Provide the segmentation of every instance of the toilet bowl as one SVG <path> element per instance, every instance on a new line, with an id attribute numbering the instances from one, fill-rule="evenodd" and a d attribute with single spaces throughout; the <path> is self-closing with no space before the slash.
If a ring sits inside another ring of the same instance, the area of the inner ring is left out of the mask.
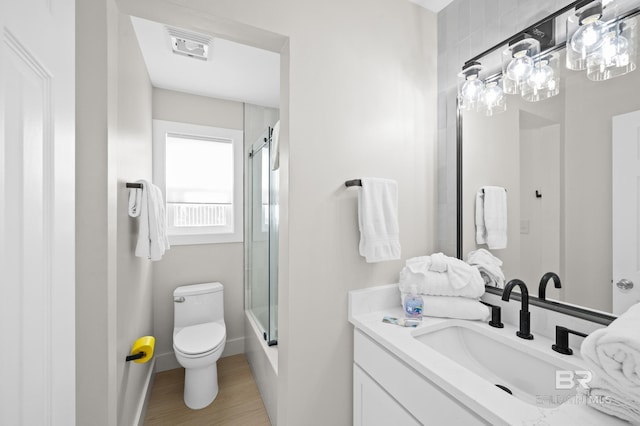
<path id="1" fill-rule="evenodd" d="M 218 392 L 217 369 L 216 363 L 224 350 L 226 338 L 226 327 L 224 322 L 223 299 L 223 286 L 219 283 L 206 283 L 179 287 L 174 292 L 174 322 L 173 345 L 175 355 L 179 364 L 185 368 L 184 402 L 190 409 L 200 409 L 209 405 L 216 397 Z"/>

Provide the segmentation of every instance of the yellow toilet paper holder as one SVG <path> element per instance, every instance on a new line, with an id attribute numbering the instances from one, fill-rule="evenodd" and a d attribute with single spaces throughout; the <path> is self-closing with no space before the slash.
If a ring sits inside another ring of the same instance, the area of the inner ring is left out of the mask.
<path id="1" fill-rule="evenodd" d="M 126 358 L 126 362 L 133 361 L 139 363 L 146 363 L 152 358 L 154 350 L 155 342 L 155 338 L 152 336 L 143 336 L 135 341 L 132 347 L 130 354 Z"/>

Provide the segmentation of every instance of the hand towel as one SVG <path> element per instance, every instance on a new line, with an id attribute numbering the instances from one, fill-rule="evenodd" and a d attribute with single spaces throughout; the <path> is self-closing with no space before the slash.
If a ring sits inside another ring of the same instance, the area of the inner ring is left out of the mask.
<path id="1" fill-rule="evenodd" d="M 274 126 L 273 131 L 271 137 L 271 146 L 270 150 L 271 162 L 271 170 L 274 171 L 279 169 L 279 143 L 280 123 L 278 120 Z"/>
<path id="2" fill-rule="evenodd" d="M 446 265 L 446 272 L 435 272 L 431 270 L 433 255 L 429 256 L 422 256 L 408 259 L 405 263 L 405 267 L 401 270 L 399 283 L 401 290 L 409 292 L 412 285 L 416 285 L 418 293 L 426 295 L 447 296 L 460 296 L 470 298 L 478 298 L 484 294 L 485 290 L 484 282 L 477 268 L 470 265 L 459 259 L 443 255 Z M 437 261 L 443 259 L 436 254 Z"/>
<path id="3" fill-rule="evenodd" d="M 438 296 L 424 295 L 423 298 L 423 315 L 433 317 L 473 320 L 480 320 L 485 321 L 490 318 L 490 311 L 488 306 L 484 305 L 475 299 L 460 297 Z M 401 302 L 402 306 L 404 299 L 409 292 L 400 292 Z"/>
<path id="4" fill-rule="evenodd" d="M 129 191 L 128 208 L 128 212 L 130 217 L 137 217 L 140 215 L 142 199 L 142 188 L 130 188 Z"/>
<path id="5" fill-rule="evenodd" d="M 500 288 L 504 288 L 505 281 L 505 277 L 501 267 L 503 263 L 500 259 L 491 254 L 487 249 L 479 249 L 474 251 L 469 252 L 467 256 L 467 262 L 468 264 L 476 267 L 479 271 L 486 285 L 489 285 Z"/>
<path id="6" fill-rule="evenodd" d="M 479 244 L 487 244 L 490 249 L 503 249 L 507 247 L 507 204 L 506 191 L 503 187 L 489 186 L 485 186 L 480 189 L 476 195 L 476 242 Z"/>
<path id="7" fill-rule="evenodd" d="M 161 192 L 158 187 L 144 180 L 137 181 L 142 184 L 141 202 L 138 237 L 135 252 L 135 256 L 140 257 L 147 258 L 153 261 L 158 261 L 170 247 L 167 235 L 165 210 Z"/>
<path id="8" fill-rule="evenodd" d="M 608 382 L 622 393 L 635 400 L 640 402 L 640 303 L 634 305 L 605 328 L 599 329 L 593 332 L 583 340 L 581 347 L 581 353 L 588 367 L 592 369 L 594 375 Z"/>
<path id="9" fill-rule="evenodd" d="M 397 184 L 394 180 L 375 178 L 362 178 L 362 187 L 358 193 L 358 214 L 360 235 L 359 251 L 361 255 L 365 257 L 368 263 L 399 259 L 401 254 L 401 249 L 399 239 L 398 212 L 398 191 Z"/>

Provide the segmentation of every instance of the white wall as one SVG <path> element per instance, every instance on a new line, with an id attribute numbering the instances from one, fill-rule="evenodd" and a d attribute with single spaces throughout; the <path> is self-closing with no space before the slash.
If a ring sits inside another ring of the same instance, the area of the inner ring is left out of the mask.
<path id="1" fill-rule="evenodd" d="M 128 191 L 125 183 L 143 179 L 152 180 L 151 156 L 152 152 L 151 110 L 152 100 L 152 87 L 142 55 L 138 45 L 133 27 L 128 16 L 118 14 L 118 118 L 116 163 L 118 184 L 117 189 L 117 350 L 118 425 L 133 424 L 138 421 L 153 363 L 139 364 L 125 361 L 136 338 L 153 334 L 152 300 L 153 290 L 151 275 L 152 261 L 134 256 L 139 220 L 128 217 Z"/>
<path id="2" fill-rule="evenodd" d="M 165 254 L 162 260 L 153 264 L 153 328 L 156 339 L 157 371 L 179 367 L 175 358 L 172 344 L 173 322 L 173 291 L 178 286 L 204 282 L 219 281 L 224 285 L 225 322 L 227 331 L 227 342 L 223 356 L 244 352 L 244 318 L 243 247 L 242 243 L 223 243 L 225 244 L 175 245 Z M 215 99 L 167 90 L 153 88 L 153 118 L 163 120 L 241 130 L 243 129 L 243 104 L 238 102 Z"/>
<path id="3" fill-rule="evenodd" d="M 76 299 L 76 424 L 117 425 L 117 413 L 116 276 L 116 176 L 114 156 L 117 122 L 117 88 L 115 82 L 117 74 L 117 11 L 110 0 L 83 0 L 76 3 Z"/>
<path id="4" fill-rule="evenodd" d="M 344 189 L 345 180 L 365 176 L 380 176 L 396 179 L 399 184 L 399 217 L 403 258 L 429 253 L 433 249 L 435 237 L 435 140 L 436 16 L 409 2 L 390 0 L 309 3 L 287 0 L 267 3 L 255 0 L 245 2 L 188 0 L 181 3 L 184 9 L 171 2 L 141 0 L 137 2 L 119 2 L 121 8 L 149 19 L 162 20 L 188 28 L 221 32 L 218 23 L 233 33 L 229 20 L 246 25 L 236 35 L 254 36 L 259 33 L 255 28 L 268 30 L 263 45 L 273 45 L 279 33 L 289 38 L 289 43 L 281 46 L 283 88 L 281 119 L 283 125 L 281 166 L 283 219 L 281 231 L 278 423 L 282 425 L 319 424 L 348 425 L 352 418 L 352 329 L 346 318 L 347 290 L 396 281 L 403 261 L 368 264 L 359 256 L 355 189 Z M 168 17 L 159 19 L 163 10 Z"/>
<path id="5" fill-rule="evenodd" d="M 77 424 L 107 425 L 132 424 L 139 412 L 150 364 L 125 365 L 125 359 L 135 338 L 151 333 L 151 298 L 150 265 L 148 261 L 132 257 L 137 223 L 128 217 L 126 181 L 151 177 L 150 154 L 151 86 L 128 18 L 118 14 L 115 4 L 109 0 L 77 1 L 77 44 L 76 177 L 76 212 L 78 219 L 76 223 L 76 284 L 77 398 L 76 402 Z"/>

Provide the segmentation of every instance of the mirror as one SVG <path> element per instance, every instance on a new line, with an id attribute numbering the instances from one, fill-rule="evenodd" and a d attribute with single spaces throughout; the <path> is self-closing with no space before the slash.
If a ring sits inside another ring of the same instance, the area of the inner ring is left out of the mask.
<path id="1" fill-rule="evenodd" d="M 565 67 L 565 47 L 553 50 L 558 63 L 560 90 L 558 95 L 536 102 L 529 102 L 517 95 L 506 95 L 506 111 L 489 117 L 478 111 L 458 110 L 459 207 L 458 255 L 466 260 L 469 252 L 488 245 L 476 243 L 476 195 L 483 186 L 498 186 L 506 189 L 507 207 L 507 247 L 489 251 L 501 260 L 506 280 L 518 278 L 527 283 L 530 294 L 537 295 L 540 279 L 548 271 L 556 272 L 562 280 L 562 289 L 556 289 L 549 282 L 546 293 L 550 305 L 575 306 L 618 315 L 640 298 L 640 230 L 640 83 L 640 70 L 603 81 L 590 81 L 584 71 L 572 71 Z M 484 65 L 505 49 L 506 43 L 477 60 Z M 638 29 L 638 15 L 625 20 Z M 636 288 L 620 288 L 629 286 L 623 279 L 634 282 Z"/>

